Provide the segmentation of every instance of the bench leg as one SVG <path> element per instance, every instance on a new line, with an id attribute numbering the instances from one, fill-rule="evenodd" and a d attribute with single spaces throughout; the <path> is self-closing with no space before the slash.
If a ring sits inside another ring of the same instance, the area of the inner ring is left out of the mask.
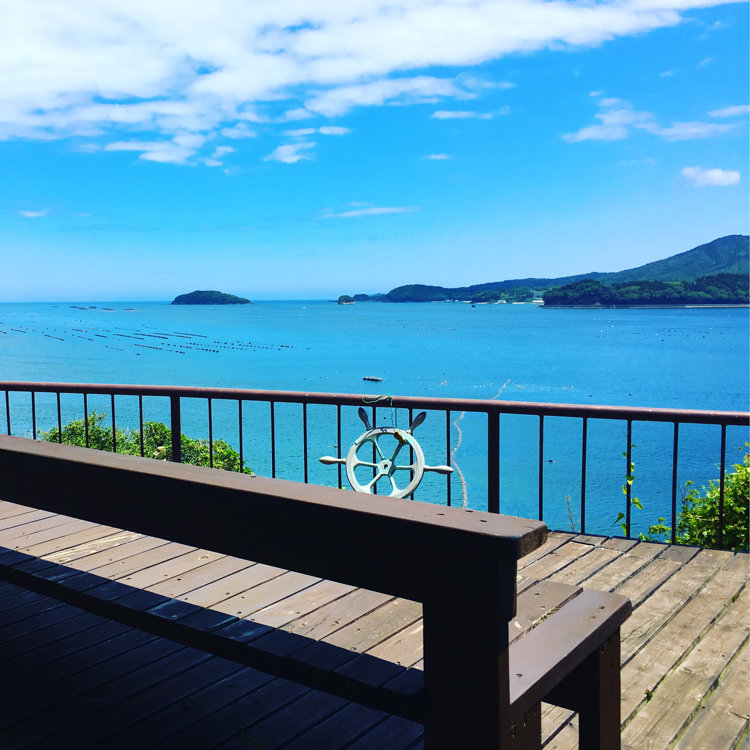
<path id="1" fill-rule="evenodd" d="M 620 690 L 620 634 L 618 629 L 597 651 L 593 653 L 572 673 L 557 686 L 546 698 L 552 703 L 576 711 L 579 715 L 579 750 L 599 750 L 604 747 L 610 750 L 617 750 L 621 747 Z"/>
<path id="2" fill-rule="evenodd" d="M 537 706 L 529 711 L 523 718 L 522 722 L 520 721 L 512 727 L 513 741 L 512 746 L 513 750 L 541 750 L 541 704 L 537 704 Z"/>

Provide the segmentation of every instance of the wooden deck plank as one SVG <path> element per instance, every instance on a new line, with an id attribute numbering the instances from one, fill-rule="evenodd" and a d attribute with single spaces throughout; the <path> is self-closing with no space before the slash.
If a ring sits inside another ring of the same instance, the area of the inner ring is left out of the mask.
<path id="1" fill-rule="evenodd" d="M 306 688 L 278 677 L 257 687 L 233 702 L 193 723 L 188 728 L 180 730 L 157 746 L 166 750 L 184 750 L 189 747 L 203 748 L 216 747 L 238 735 L 247 737 L 246 747 L 252 747 L 249 736 L 244 734 L 247 727 L 289 704 L 310 690 Z"/>
<path id="2" fill-rule="evenodd" d="M 81 550 L 81 554 L 77 554 L 74 548 L 47 555 L 43 558 L 49 561 L 70 566 L 82 571 L 89 572 L 153 549 L 167 545 L 168 541 L 124 531 L 106 538 L 109 542 L 102 540 L 102 546 L 89 550 L 87 546 Z"/>
<path id="3" fill-rule="evenodd" d="M 375 609 L 393 598 L 387 595 L 362 589 L 355 589 L 354 591 L 312 612 L 285 625 L 284 630 L 318 640 L 325 638 L 335 631 Z"/>
<path id="4" fill-rule="evenodd" d="M 682 567 L 678 562 L 662 559 L 660 555 L 648 565 L 640 569 L 620 586 L 615 588 L 616 592 L 630 598 L 634 608 L 639 606 Z"/>
<path id="5" fill-rule="evenodd" d="M 184 553 L 129 573 L 116 579 L 121 582 L 137 588 L 146 588 L 184 574 L 209 562 L 219 559 L 223 559 L 226 556 L 203 549 L 193 549 Z"/>
<path id="6" fill-rule="evenodd" d="M 195 550 L 196 548 L 171 542 L 161 544 L 139 554 L 123 556 L 122 549 L 113 551 L 114 561 L 92 568 L 88 568 L 88 571 L 102 577 L 118 580 L 146 569 L 181 556 Z"/>
<path id="7" fill-rule="evenodd" d="M 162 713 L 174 704 L 180 702 L 199 690 L 202 686 L 223 680 L 241 670 L 240 665 L 218 658 L 198 659 L 198 652 L 189 657 L 187 669 L 177 671 L 170 676 L 165 675 L 163 667 L 149 687 L 147 679 L 143 688 L 126 701 L 111 703 L 87 717 L 79 717 L 83 719 L 74 734 L 79 748 L 100 747 L 104 744 L 125 747 L 126 739 L 121 735 L 146 719 Z M 143 734 L 139 738 L 133 737 L 134 742 L 143 742 Z"/>
<path id="8" fill-rule="evenodd" d="M 386 715 L 381 712 L 355 704 L 349 703 L 341 710 L 332 715 L 300 737 L 290 743 L 284 750 L 318 750 L 348 747 L 350 743 L 386 719 Z"/>
<path id="9" fill-rule="evenodd" d="M 648 599 L 637 607 L 622 629 L 621 651 L 624 664 L 647 643 L 651 640 L 653 636 L 672 616 L 676 614 L 693 595 L 700 590 L 704 583 L 718 571 L 724 558 L 708 555 L 704 558 L 696 557 L 683 567 L 677 570 L 664 584 L 654 591 Z M 622 593 L 625 586 L 618 589 L 618 593 Z"/>
<path id="10" fill-rule="evenodd" d="M 305 574 L 290 571 L 284 572 L 280 575 L 272 575 L 276 571 L 271 571 L 272 577 L 265 581 L 245 590 L 241 593 L 213 605 L 213 609 L 242 618 L 251 616 L 252 614 L 268 607 L 283 599 L 322 580 Z"/>
<path id="11" fill-rule="evenodd" d="M 660 630 L 657 639 L 652 632 L 648 641 L 630 660 L 625 662 L 621 672 L 622 689 L 621 698 L 623 714 L 623 722 L 627 722 L 646 701 L 645 690 L 655 692 L 659 684 L 684 657 L 730 602 L 733 596 L 739 592 L 747 581 L 741 571 L 726 568 L 719 571 L 691 598 L 679 608 Z"/>
<path id="12" fill-rule="evenodd" d="M 14 523 L 11 519 L 29 513 L 45 513 L 48 515 L 53 515 L 51 512 L 39 511 L 29 507 L 6 501 L 0 501 L 0 530 L 6 528 Z"/>
<path id="13" fill-rule="evenodd" d="M 60 564 L 66 564 L 95 554 L 103 550 L 109 550 L 132 541 L 143 538 L 141 534 L 119 530 L 99 536 L 83 542 L 74 543 L 65 547 L 40 554 L 35 550 L 23 550 L 28 554 L 32 554 Z"/>
<path id="14" fill-rule="evenodd" d="M 622 735 L 623 749 L 638 748 L 654 749 L 668 747 L 672 744 L 697 708 L 703 698 L 715 684 L 717 678 L 747 639 L 747 612 L 750 605 L 750 589 L 745 588 L 743 595 L 738 598 L 677 667 L 653 691 L 663 695 L 658 705 L 650 701 L 644 705 L 625 728 Z M 725 586 L 722 590 L 714 590 L 709 596 L 720 598 L 731 590 Z M 704 589 L 711 587 L 712 581 Z"/>
<path id="15" fill-rule="evenodd" d="M 345 584 L 324 580 L 314 584 L 253 613 L 253 620 L 274 627 L 281 627 L 292 621 L 311 613 L 316 609 L 333 601 L 355 590 L 355 587 Z"/>
<path id="16" fill-rule="evenodd" d="M 608 591 L 612 591 L 653 561 L 663 549 L 661 545 L 641 543 L 647 545 L 640 550 L 640 554 L 635 554 L 632 547 L 622 552 L 624 553 L 612 561 L 584 581 L 585 587 Z"/>
<path id="17" fill-rule="evenodd" d="M 611 563 L 623 554 L 619 551 L 595 545 L 589 553 L 573 562 L 554 574 L 555 581 L 572 585 L 579 585 L 598 572 L 605 566 Z"/>
<path id="18" fill-rule="evenodd" d="M 587 555 L 595 548 L 591 546 L 571 541 L 557 548 L 523 568 L 523 575 L 541 580 L 554 574 L 561 569 Z"/>
<path id="19" fill-rule="evenodd" d="M 718 685 L 699 708 L 694 719 L 675 745 L 675 750 L 691 750 L 695 748 L 709 747 L 713 750 L 730 750 L 738 746 L 740 738 L 747 731 L 750 720 L 750 692 L 747 688 L 750 683 L 750 645 L 746 641 L 738 655 L 727 670 L 718 679 Z"/>
<path id="20" fill-rule="evenodd" d="M 328 718 L 346 705 L 345 700 L 317 691 L 308 691 L 292 703 L 244 728 L 242 733 L 220 746 L 223 750 L 247 750 L 248 746 L 265 747 L 281 747 Z"/>
<path id="21" fill-rule="evenodd" d="M 387 602 L 380 607 L 360 617 L 322 639 L 325 642 L 357 652 L 362 652 L 379 644 L 394 633 L 416 622 L 422 615 L 422 605 L 406 599 L 395 598 Z"/>
<path id="22" fill-rule="evenodd" d="M 181 595 L 180 599 L 197 606 L 210 607 L 218 611 L 234 613 L 235 602 L 229 603 L 232 599 L 253 588 L 283 575 L 286 571 L 276 567 L 258 563 L 254 564 L 249 563 L 247 567 L 236 572 Z"/>
<path id="23" fill-rule="evenodd" d="M 522 571 L 537 560 L 547 555 L 558 548 L 572 541 L 573 535 L 561 532 L 550 532 L 545 543 L 536 549 L 519 559 L 518 564 L 518 571 Z"/>
<path id="24" fill-rule="evenodd" d="M 71 547 L 96 541 L 115 533 L 117 530 L 112 527 L 97 525 L 91 525 L 80 530 L 80 531 L 50 540 L 47 540 L 19 548 L 19 551 L 38 557 L 43 557 L 48 554 L 52 554 Z"/>
<path id="25" fill-rule="evenodd" d="M 365 652 L 370 655 L 387 660 L 406 667 L 411 667 L 420 663 L 423 657 L 423 622 L 421 619 L 416 622 L 397 632 Z"/>
<path id="26" fill-rule="evenodd" d="M 0 531 L 0 545 L 10 548 L 17 549 L 22 546 L 33 535 L 46 531 L 61 535 L 54 530 L 75 522 L 67 517 L 52 515 L 44 511 L 40 511 L 16 517 L 18 522 Z"/>
<path id="27" fill-rule="evenodd" d="M 243 668 L 222 679 L 204 684 L 201 689 L 157 713 L 146 717 L 139 715 L 132 725 L 112 739 L 113 747 L 132 748 L 144 743 L 145 738 L 149 747 L 161 746 L 164 742 L 174 746 L 170 738 L 191 726 L 206 719 L 256 689 L 272 681 L 272 676 L 251 668 Z M 190 746 L 186 744 L 182 748 Z"/>
<path id="28" fill-rule="evenodd" d="M 406 750 L 414 747 L 421 737 L 423 733 L 421 725 L 396 717 L 392 716 L 364 734 L 361 738 L 348 747 L 348 750 L 383 750 L 387 748 L 391 750 Z"/>
<path id="29" fill-rule="evenodd" d="M 87 685 L 77 694 L 74 702 L 65 699 L 48 708 L 44 713 L 44 721 L 24 722 L 14 725 L 7 731 L 14 739 L 23 735 L 24 742 L 32 746 L 51 747 L 61 741 L 77 739 L 95 715 L 114 707 L 129 706 L 134 696 L 174 674 L 182 673 L 192 665 L 205 662 L 211 658 L 206 654 L 184 648 L 169 648 L 157 638 L 148 648 L 144 647 L 143 652 L 150 651 L 154 654 L 138 668 L 119 673 L 108 671 L 107 679 L 95 688 L 87 689 Z M 87 672 L 84 681 L 91 674 Z"/>
<path id="30" fill-rule="evenodd" d="M 248 561 L 222 555 L 215 559 L 210 559 L 195 567 L 173 577 L 148 587 L 150 591 L 172 598 L 177 598 L 214 581 L 222 579 L 239 571 L 247 569 L 252 565 Z"/>

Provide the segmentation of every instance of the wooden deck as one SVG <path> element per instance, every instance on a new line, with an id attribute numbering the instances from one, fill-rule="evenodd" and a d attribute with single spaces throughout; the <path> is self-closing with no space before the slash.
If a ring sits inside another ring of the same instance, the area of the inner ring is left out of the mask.
<path id="1" fill-rule="evenodd" d="M 2 747 L 78 748 L 101 747 L 344 748 L 420 748 L 422 727 L 137 631 L 9 584 L 0 584 L 0 734 Z M 622 631 L 622 735 L 624 748 L 735 748 L 747 744 L 750 677 L 748 555 L 570 534 L 553 533 L 545 546 L 519 561 L 519 588 L 527 591 L 514 628 L 532 627 L 540 610 L 554 606 L 554 582 L 615 591 L 630 597 L 635 609 Z M 312 577 L 0 501 L 0 546 L 175 598 L 409 666 L 421 666 L 421 607 L 416 603 Z M 575 715 L 547 705 L 542 721 L 547 749 L 576 747 Z"/>

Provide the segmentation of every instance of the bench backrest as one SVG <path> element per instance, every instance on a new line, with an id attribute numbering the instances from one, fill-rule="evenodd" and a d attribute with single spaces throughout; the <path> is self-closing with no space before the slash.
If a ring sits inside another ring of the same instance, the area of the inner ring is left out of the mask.
<path id="1" fill-rule="evenodd" d="M 4 436 L 0 436 L 0 498 L 39 508 L 407 598 L 423 603 L 426 716 L 426 738 L 432 746 L 496 747 L 507 737 L 509 700 L 508 679 L 508 623 L 514 615 L 517 559 L 544 543 L 547 527 L 541 522 L 272 479 Z"/>

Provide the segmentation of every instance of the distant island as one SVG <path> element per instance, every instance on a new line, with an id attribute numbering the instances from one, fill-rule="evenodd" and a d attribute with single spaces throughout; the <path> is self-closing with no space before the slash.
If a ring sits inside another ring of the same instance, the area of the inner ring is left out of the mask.
<path id="1" fill-rule="evenodd" d="M 190 293 L 179 295 L 169 304 L 176 305 L 217 305 L 240 304 L 250 304 L 251 300 L 213 290 L 197 290 Z"/>
<path id="2" fill-rule="evenodd" d="M 476 304 L 502 302 L 530 302 L 543 296 L 545 306 L 577 305 L 678 304 L 748 304 L 747 279 L 750 266 L 750 237 L 743 235 L 730 235 L 662 260 L 618 272 L 593 272 L 566 277 L 513 279 L 455 288 L 414 284 L 397 287 L 384 294 L 367 295 L 357 294 L 350 298 L 355 301 L 410 302 L 461 301 Z M 589 302 L 563 302 L 561 296 L 549 292 L 585 281 L 579 290 Z M 649 287 L 650 282 L 661 282 L 671 287 Z M 623 291 L 637 282 L 640 286 L 637 290 Z M 720 274 L 721 279 L 704 280 Z M 728 275 L 738 276 L 734 279 L 722 278 Z M 678 282 L 684 286 L 678 289 L 674 284 Z M 655 299 L 670 300 L 660 302 Z"/>

